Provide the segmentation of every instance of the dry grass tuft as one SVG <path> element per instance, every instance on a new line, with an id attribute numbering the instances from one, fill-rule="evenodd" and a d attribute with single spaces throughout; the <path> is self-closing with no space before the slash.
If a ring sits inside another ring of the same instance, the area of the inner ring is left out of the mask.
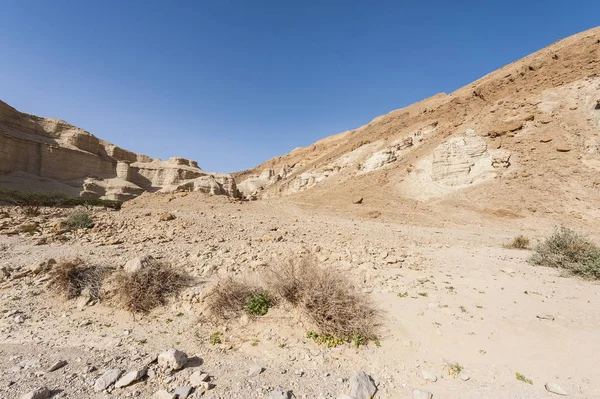
<path id="1" fill-rule="evenodd" d="M 512 249 L 529 249 L 530 247 L 530 239 L 527 237 L 522 235 L 518 235 L 520 236 L 515 237 L 512 241 L 504 246 L 505 248 Z"/>
<path id="2" fill-rule="evenodd" d="M 219 281 L 205 297 L 208 312 L 213 316 L 220 319 L 226 319 L 237 316 L 241 312 L 245 310 L 248 304 L 249 299 L 256 295 L 264 294 L 264 290 L 254 285 L 238 280 L 230 278 Z"/>
<path id="3" fill-rule="evenodd" d="M 349 281 L 335 270 L 325 269 L 318 266 L 314 258 L 301 258 L 297 260 L 290 260 L 277 267 L 271 269 L 266 277 L 272 291 L 304 313 L 314 324 L 320 334 L 326 334 L 348 341 L 357 339 L 368 340 L 376 339 L 375 330 L 379 322 L 380 314 L 368 297 L 360 293 L 352 287 Z"/>
<path id="4" fill-rule="evenodd" d="M 100 267 L 87 265 L 79 258 L 68 260 L 64 260 L 54 265 L 50 272 L 51 280 L 51 288 L 55 291 L 66 296 L 69 299 L 79 296 L 83 291 L 87 289 L 93 299 L 99 299 L 102 280 L 104 275 L 104 269 Z"/>
<path id="5" fill-rule="evenodd" d="M 182 290 L 192 285 L 193 279 L 183 271 L 172 267 L 168 264 L 159 262 L 155 262 L 152 266 L 144 267 L 132 273 L 124 272 L 119 273 L 116 277 L 116 291 L 123 307 L 128 310 L 135 313 L 147 313 L 152 309 L 166 304 L 168 297 L 176 295 Z"/>
<path id="6" fill-rule="evenodd" d="M 560 227 L 555 230 L 554 234 L 538 245 L 535 249 L 536 253 L 530 259 L 531 263 L 537 265 L 553 267 L 563 269 L 569 273 L 590 279 L 600 279 L 600 248 L 583 236 L 566 227 Z"/>

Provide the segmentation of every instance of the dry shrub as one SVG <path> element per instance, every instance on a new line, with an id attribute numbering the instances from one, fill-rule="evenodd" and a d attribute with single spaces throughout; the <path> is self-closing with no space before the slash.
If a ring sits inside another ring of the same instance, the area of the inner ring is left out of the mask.
<path id="1" fill-rule="evenodd" d="M 321 334 L 327 334 L 345 340 L 354 340 L 358 337 L 362 339 L 369 340 L 376 338 L 375 330 L 379 321 L 380 315 L 369 298 L 353 288 L 348 280 L 336 270 L 326 269 L 319 267 L 314 258 L 301 258 L 297 260 L 289 260 L 281 265 L 270 270 L 265 278 L 269 283 L 272 291 L 301 311 L 312 321 Z"/>
<path id="2" fill-rule="evenodd" d="M 530 243 L 530 239 L 527 237 L 522 235 L 518 235 L 520 236 L 515 237 L 511 242 L 505 245 L 505 248 L 512 249 L 529 249 Z"/>
<path id="3" fill-rule="evenodd" d="M 69 299 L 79 296 L 83 291 L 87 289 L 93 299 L 99 299 L 102 280 L 104 273 L 104 269 L 98 266 L 94 266 L 86 265 L 83 260 L 76 258 L 74 259 L 61 261 L 52 267 L 50 272 L 51 280 L 51 288 L 55 291 L 66 296 Z"/>
<path id="4" fill-rule="evenodd" d="M 237 316 L 240 312 L 244 311 L 248 303 L 249 298 L 264 293 L 264 290 L 259 287 L 243 281 L 228 278 L 217 282 L 205 298 L 208 312 L 213 316 L 220 319 L 226 319 Z"/>
<path id="5" fill-rule="evenodd" d="M 182 290 L 192 285 L 193 279 L 183 271 L 172 267 L 168 263 L 155 262 L 150 266 L 144 267 L 131 273 L 125 272 L 119 273 L 116 277 L 116 290 L 123 307 L 132 312 L 138 312 L 147 313 L 152 309 L 159 306 L 165 305 L 168 297 L 176 295 Z"/>
<path id="6" fill-rule="evenodd" d="M 535 249 L 536 253 L 530 259 L 531 263 L 537 265 L 553 267 L 563 269 L 572 274 L 591 279 L 600 279 L 600 248 L 583 236 L 566 227 L 560 227 L 555 230 L 554 234 L 538 245 Z"/>

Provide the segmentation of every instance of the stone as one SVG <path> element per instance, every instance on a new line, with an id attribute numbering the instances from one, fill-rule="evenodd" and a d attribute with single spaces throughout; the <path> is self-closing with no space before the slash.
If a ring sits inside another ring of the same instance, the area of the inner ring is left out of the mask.
<path id="1" fill-rule="evenodd" d="M 158 357 L 158 362 L 159 366 L 173 370 L 179 370 L 183 368 L 187 362 L 187 355 L 183 352 L 179 351 L 175 349 L 171 349 L 162 353 Z"/>
<path id="2" fill-rule="evenodd" d="M 432 382 L 436 382 L 438 379 L 437 375 L 433 372 L 429 370 L 422 369 L 421 372 L 421 374 L 422 378 L 428 381 Z"/>
<path id="3" fill-rule="evenodd" d="M 466 372 L 462 371 L 458 374 L 458 376 L 459 378 L 464 381 L 468 381 L 470 378 L 470 377 Z"/>
<path id="4" fill-rule="evenodd" d="M 155 394 L 151 397 L 154 399 L 176 399 L 176 395 L 174 394 L 172 394 L 167 391 L 163 389 L 160 390 L 154 393 Z"/>
<path id="5" fill-rule="evenodd" d="M 96 381 L 93 388 L 97 391 L 101 391 L 107 388 L 117 381 L 121 374 L 122 374 L 122 370 L 117 368 L 113 368 L 108 370 L 100 377 Z"/>
<path id="6" fill-rule="evenodd" d="M 134 273 L 142 269 L 156 266 L 158 263 L 152 256 L 148 255 L 142 255 L 144 256 L 136 257 L 131 259 L 126 263 L 124 267 L 124 271 L 128 273 Z"/>
<path id="7" fill-rule="evenodd" d="M 554 139 L 551 137 L 545 137 L 539 140 L 541 141 L 539 142 L 544 143 L 548 143 L 552 141 Z"/>
<path id="8" fill-rule="evenodd" d="M 207 381 L 209 377 L 209 375 L 205 373 L 199 372 L 201 371 L 196 371 L 190 375 L 189 380 L 190 384 L 194 387 L 197 387 L 202 385 L 202 383 Z"/>
<path id="9" fill-rule="evenodd" d="M 355 399 L 351 396 L 347 395 L 344 394 L 340 396 L 339 395 L 337 399 Z"/>
<path id="10" fill-rule="evenodd" d="M 21 396 L 20 399 L 46 399 L 51 397 L 52 393 L 51 391 L 44 387 L 29 392 Z"/>
<path id="11" fill-rule="evenodd" d="M 416 390 L 413 390 L 413 399 L 430 399 L 434 396 L 433 395 L 431 392 L 418 389 L 414 389 Z"/>
<path id="12" fill-rule="evenodd" d="M 274 390 L 270 392 L 268 399 L 290 399 L 290 392 L 280 387 L 278 387 L 274 389 Z"/>
<path id="13" fill-rule="evenodd" d="M 192 392 L 193 391 L 193 387 L 189 386 L 183 386 L 175 389 L 174 393 L 178 399 L 184 399 L 188 397 Z"/>
<path id="14" fill-rule="evenodd" d="M 263 372 L 264 369 L 260 365 L 256 364 L 254 364 L 249 370 L 247 375 L 251 377 L 254 376 L 256 376 Z"/>
<path id="15" fill-rule="evenodd" d="M 163 221 L 162 222 L 174 220 L 176 217 L 171 213 L 165 212 L 159 216 L 159 221 Z"/>
<path id="16" fill-rule="evenodd" d="M 545 384 L 545 389 L 550 392 L 559 395 L 566 396 L 570 394 L 563 388 L 563 387 L 556 383 L 550 382 Z"/>
<path id="17" fill-rule="evenodd" d="M 561 146 L 563 145 L 556 147 L 556 151 L 561 152 L 569 152 L 571 149 L 569 147 L 565 146 Z"/>
<path id="18" fill-rule="evenodd" d="M 141 369 L 135 370 L 129 372 L 123 376 L 116 382 L 115 387 L 120 388 L 128 386 L 139 380 L 146 375 L 147 371 L 147 367 L 142 367 Z"/>
<path id="19" fill-rule="evenodd" d="M 363 197 L 355 197 L 352 201 L 353 204 L 362 204 L 363 202 Z"/>
<path id="20" fill-rule="evenodd" d="M 350 380 L 350 395 L 356 399 L 371 399 L 374 395 L 376 393 L 377 389 L 370 376 L 361 370 L 354 375 Z"/>
<path id="21" fill-rule="evenodd" d="M 57 370 L 67 365 L 67 361 L 63 360 L 59 360 L 50 366 L 47 370 L 48 372 L 52 372 Z"/>

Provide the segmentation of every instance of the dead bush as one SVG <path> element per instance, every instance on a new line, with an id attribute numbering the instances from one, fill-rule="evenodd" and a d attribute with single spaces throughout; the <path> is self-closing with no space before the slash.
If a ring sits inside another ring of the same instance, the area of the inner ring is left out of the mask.
<path id="1" fill-rule="evenodd" d="M 327 334 L 347 341 L 356 340 L 369 340 L 377 338 L 375 332 L 380 315 L 369 298 L 352 287 L 349 281 L 336 270 L 320 268 L 314 258 L 301 258 L 297 260 L 290 260 L 268 271 L 265 280 L 269 282 L 271 290 L 305 314 L 314 324 L 320 334 Z"/>
<path id="2" fill-rule="evenodd" d="M 104 272 L 103 268 L 98 266 L 86 265 L 84 261 L 78 258 L 68 260 L 64 260 L 59 262 L 53 266 L 50 272 L 51 280 L 51 288 L 56 292 L 66 296 L 69 299 L 79 296 L 84 290 L 88 290 L 92 299 L 100 299 L 100 290 Z"/>
<path id="3" fill-rule="evenodd" d="M 166 263 L 156 262 L 150 266 L 141 268 L 131 273 L 125 272 L 119 273 L 116 277 L 116 291 L 123 307 L 128 310 L 135 313 L 147 313 L 152 309 L 166 304 L 168 297 L 176 295 L 183 289 L 192 285 L 193 280 L 186 272 L 177 269 Z"/>
<path id="4" fill-rule="evenodd" d="M 600 248 L 583 236 L 568 228 L 564 227 L 560 227 L 555 230 L 554 234 L 538 245 L 535 249 L 535 254 L 531 257 L 530 262 L 536 265 L 546 266 L 558 268 L 566 270 L 568 273 L 592 279 L 600 279 Z"/>
<path id="5" fill-rule="evenodd" d="M 529 249 L 530 243 L 530 239 L 527 237 L 522 235 L 518 235 L 520 236 L 515 237 L 512 241 L 504 246 L 505 248 L 512 249 Z"/>
<path id="6" fill-rule="evenodd" d="M 245 310 L 248 305 L 249 300 L 255 296 L 263 294 L 265 291 L 259 287 L 239 280 L 229 278 L 220 281 L 212 288 L 205 298 L 208 312 L 214 317 L 221 319 L 226 319 L 237 316 L 241 312 Z"/>

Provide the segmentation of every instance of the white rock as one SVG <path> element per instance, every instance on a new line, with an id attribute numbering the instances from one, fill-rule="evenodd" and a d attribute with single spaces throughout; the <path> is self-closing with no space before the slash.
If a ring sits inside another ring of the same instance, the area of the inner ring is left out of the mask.
<path id="1" fill-rule="evenodd" d="M 158 263 L 152 256 L 148 255 L 137 257 L 131 259 L 126 263 L 124 267 L 124 271 L 128 273 L 134 273 L 144 268 L 154 266 Z"/>
<path id="2" fill-rule="evenodd" d="M 470 376 L 466 373 L 463 371 L 461 371 L 458 375 L 459 378 L 464 381 L 468 381 L 470 378 Z"/>
<path id="3" fill-rule="evenodd" d="M 33 391 L 28 392 L 28 393 L 21 396 L 20 399 L 46 399 L 51 397 L 51 391 L 44 387 L 45 388 L 40 388 Z"/>
<path id="4" fill-rule="evenodd" d="M 351 396 L 347 395 L 344 394 L 340 396 L 336 399 L 355 399 Z"/>
<path id="5" fill-rule="evenodd" d="M 432 392 L 420 390 L 419 389 L 415 389 L 413 392 L 413 398 L 416 399 L 431 399 L 433 396 Z"/>
<path id="6" fill-rule="evenodd" d="M 352 377 L 350 381 L 350 395 L 356 399 L 371 399 L 374 395 L 377 389 L 372 380 L 371 381 L 371 377 L 361 370 Z"/>
<path id="7" fill-rule="evenodd" d="M 176 395 L 174 394 L 172 394 L 165 390 L 160 390 L 156 392 L 155 392 L 153 396 L 151 397 L 154 399 L 176 399 Z"/>
<path id="8" fill-rule="evenodd" d="M 159 366 L 170 369 L 174 370 L 178 370 L 183 368 L 187 362 L 187 355 L 184 353 L 175 349 L 171 349 L 167 351 L 162 353 L 158 357 L 158 362 Z"/>
<path id="9" fill-rule="evenodd" d="M 115 382 L 119 378 L 123 371 L 117 368 L 107 370 L 101 377 L 99 377 L 96 381 L 93 388 L 97 391 L 101 391 L 107 388 Z"/>
<path id="10" fill-rule="evenodd" d="M 67 361 L 63 360 L 60 360 L 56 362 L 46 370 L 49 372 L 52 372 L 57 370 L 67 365 Z"/>
<path id="11" fill-rule="evenodd" d="M 193 387 L 189 386 L 182 386 L 184 387 L 179 387 L 175 389 L 174 393 L 177 397 L 179 399 L 184 399 L 188 397 L 191 393 L 193 389 Z"/>
<path id="12" fill-rule="evenodd" d="M 422 369 L 421 372 L 421 374 L 422 378 L 428 381 L 432 382 L 436 382 L 438 378 L 437 375 L 433 372 L 429 370 Z"/>
<path id="13" fill-rule="evenodd" d="M 255 376 L 260 374 L 264 370 L 263 367 L 257 364 L 254 364 L 249 370 L 247 375 L 250 376 Z"/>
<path id="14" fill-rule="evenodd" d="M 146 375 L 147 369 L 146 367 L 142 367 L 142 368 L 138 370 L 134 370 L 126 374 L 117 381 L 115 385 L 116 388 L 120 388 L 125 387 L 137 381 Z"/>
<path id="15" fill-rule="evenodd" d="M 291 397 L 290 396 L 289 392 L 280 387 L 278 387 L 270 393 L 268 399 L 288 399 Z"/>
<path id="16" fill-rule="evenodd" d="M 201 371 L 197 371 L 193 373 L 192 373 L 189 379 L 190 384 L 194 387 L 197 387 L 202 385 L 202 383 L 207 381 L 209 377 L 208 374 L 200 372 Z"/>
<path id="17" fill-rule="evenodd" d="M 555 383 L 550 382 L 545 384 L 545 387 L 547 391 L 551 392 L 556 394 L 565 396 L 570 394 L 563 388 L 563 387 L 556 383 Z"/>

